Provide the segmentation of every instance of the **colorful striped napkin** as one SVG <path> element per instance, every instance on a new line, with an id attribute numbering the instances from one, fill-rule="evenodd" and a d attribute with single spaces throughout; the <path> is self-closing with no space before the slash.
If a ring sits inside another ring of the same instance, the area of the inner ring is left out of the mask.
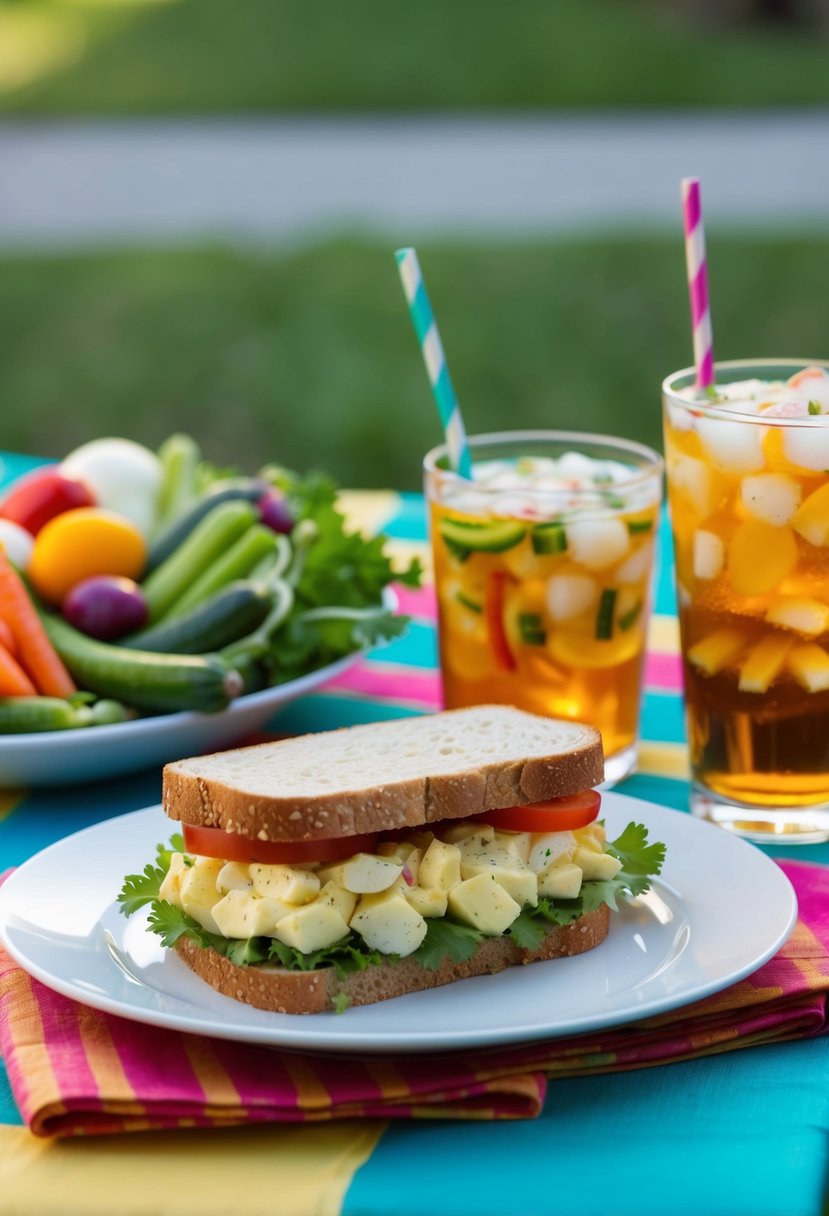
<path id="1" fill-rule="evenodd" d="M 162 1030 L 101 1013 L 57 995 L 27 975 L 0 950 L 0 1045 L 19 1112 L 34 1133 L 45 1137 L 253 1123 L 315 1121 L 346 1117 L 492 1119 L 533 1118 L 541 1112 L 550 1078 L 636 1069 L 754 1045 L 818 1035 L 826 1029 L 829 982 L 829 869 L 800 863 L 780 863 L 797 891 L 801 915 L 794 933 L 783 949 L 754 975 L 719 994 L 669 1014 L 610 1031 L 493 1051 L 393 1059 L 312 1057 Z"/>

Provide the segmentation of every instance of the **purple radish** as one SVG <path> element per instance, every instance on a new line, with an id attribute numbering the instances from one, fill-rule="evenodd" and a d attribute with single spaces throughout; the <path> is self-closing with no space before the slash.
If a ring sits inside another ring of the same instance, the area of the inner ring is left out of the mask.
<path id="1" fill-rule="evenodd" d="M 275 532 L 288 535 L 293 531 L 295 521 L 292 516 L 285 498 L 277 489 L 271 488 L 265 492 L 256 504 L 260 514 L 262 523 Z"/>
<path id="2" fill-rule="evenodd" d="M 140 587 L 133 581 L 125 577 L 106 575 L 88 577 L 75 585 L 63 600 L 61 610 L 66 620 L 78 630 L 98 640 L 112 641 L 140 629 L 148 622 L 148 608 Z"/>

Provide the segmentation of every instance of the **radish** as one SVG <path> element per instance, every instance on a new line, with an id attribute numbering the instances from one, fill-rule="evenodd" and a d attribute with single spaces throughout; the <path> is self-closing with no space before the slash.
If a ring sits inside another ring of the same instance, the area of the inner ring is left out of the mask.
<path id="1" fill-rule="evenodd" d="M 64 618 L 78 630 L 101 641 L 112 641 L 140 629 L 147 623 L 148 611 L 146 602 L 138 585 L 130 579 L 116 576 L 102 575 L 87 578 L 75 585 L 64 599 L 61 608 Z"/>

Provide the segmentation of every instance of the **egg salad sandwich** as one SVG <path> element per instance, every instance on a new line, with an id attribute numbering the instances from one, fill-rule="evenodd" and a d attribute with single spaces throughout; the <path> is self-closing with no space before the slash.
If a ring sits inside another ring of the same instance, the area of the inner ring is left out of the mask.
<path id="1" fill-rule="evenodd" d="M 535 716 L 506 706 L 482 706 L 292 738 L 168 764 L 163 775 L 163 809 L 183 829 L 141 874 L 128 877 L 118 898 L 125 916 L 149 905 L 148 927 L 210 986 L 249 1005 L 281 1013 L 314 1013 L 367 1004 L 522 964 L 579 954 L 603 942 L 619 894 L 640 895 L 661 867 L 665 847 L 648 843 L 644 827 L 631 823 L 616 841 L 608 842 L 599 815 L 603 759 L 600 735 L 592 727 Z"/>

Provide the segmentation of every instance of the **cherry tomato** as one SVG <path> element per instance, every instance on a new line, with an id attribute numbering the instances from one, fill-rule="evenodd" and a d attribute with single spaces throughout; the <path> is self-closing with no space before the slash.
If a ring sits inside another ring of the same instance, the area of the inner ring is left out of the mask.
<path id="1" fill-rule="evenodd" d="M 578 794 L 515 807 L 491 810 L 471 818 L 491 824 L 494 828 L 539 833 L 573 830 L 586 826 L 597 818 L 601 802 L 601 796 L 596 790 L 589 790 Z"/>
<path id="2" fill-rule="evenodd" d="M 282 842 L 261 841 L 226 832 L 222 829 L 183 824 L 183 832 L 186 849 L 198 855 L 213 857 L 228 861 L 259 862 L 265 864 L 298 864 L 316 861 L 325 862 L 341 860 L 360 852 L 372 852 L 376 843 L 376 834 L 368 834 L 325 840 Z"/>
<path id="3" fill-rule="evenodd" d="M 79 479 L 62 473 L 56 467 L 48 466 L 43 468 L 37 468 L 16 481 L 0 504 L 0 516 L 17 524 L 34 536 L 53 518 L 72 508 L 95 506 L 94 495 L 86 483 Z"/>

